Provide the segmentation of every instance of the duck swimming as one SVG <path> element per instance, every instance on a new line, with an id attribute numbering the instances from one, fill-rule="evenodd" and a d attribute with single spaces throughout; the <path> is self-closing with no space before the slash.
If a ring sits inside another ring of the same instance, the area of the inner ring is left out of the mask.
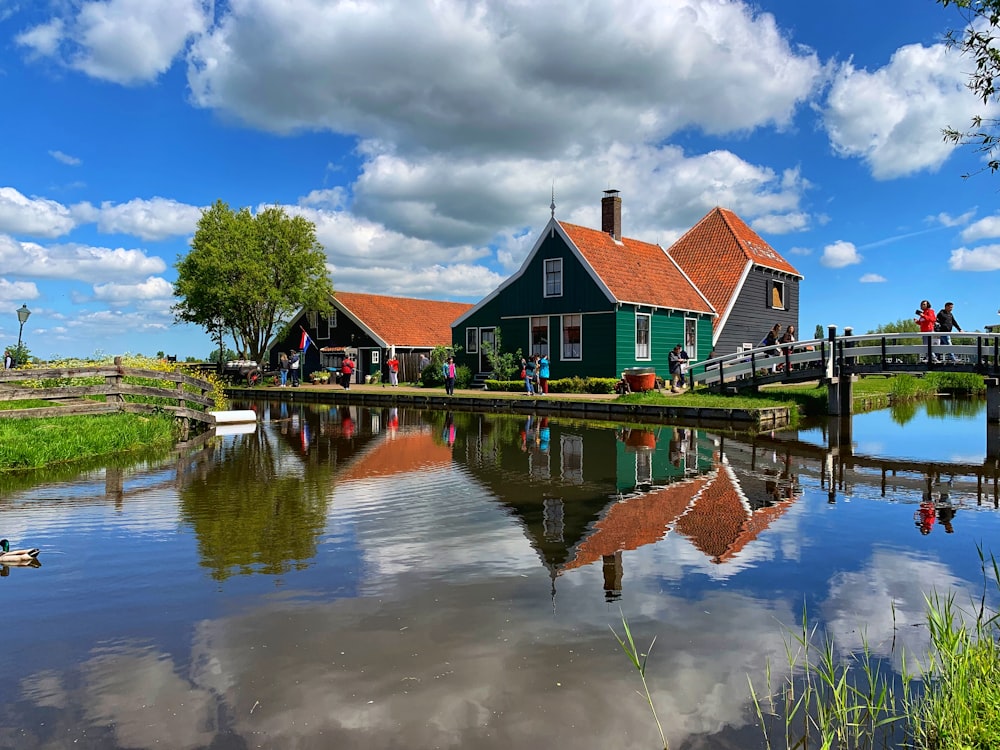
<path id="1" fill-rule="evenodd" d="M 11 565 L 30 563 L 36 559 L 40 551 L 38 548 L 29 549 L 11 550 L 7 539 L 0 539 L 0 564 Z"/>

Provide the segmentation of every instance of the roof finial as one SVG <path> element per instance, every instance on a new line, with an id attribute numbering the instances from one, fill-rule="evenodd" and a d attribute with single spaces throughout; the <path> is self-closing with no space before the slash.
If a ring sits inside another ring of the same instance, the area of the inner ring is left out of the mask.
<path id="1" fill-rule="evenodd" d="M 552 194 L 550 208 L 551 212 L 551 216 L 554 220 L 554 214 L 556 206 L 554 199 L 554 180 L 552 186 Z"/>

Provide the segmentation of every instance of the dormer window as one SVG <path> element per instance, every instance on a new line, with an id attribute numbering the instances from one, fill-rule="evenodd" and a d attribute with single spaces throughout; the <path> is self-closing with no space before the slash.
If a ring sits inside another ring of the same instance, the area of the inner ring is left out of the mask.
<path id="1" fill-rule="evenodd" d="M 562 258 L 553 258 L 544 260 L 544 297 L 561 297 L 563 292 L 562 263 Z"/>

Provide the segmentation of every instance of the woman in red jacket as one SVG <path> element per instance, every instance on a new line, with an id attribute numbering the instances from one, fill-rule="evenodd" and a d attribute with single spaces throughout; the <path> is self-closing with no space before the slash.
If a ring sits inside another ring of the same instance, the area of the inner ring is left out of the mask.
<path id="1" fill-rule="evenodd" d="M 915 321 L 922 333 L 934 333 L 936 325 L 936 313 L 928 300 L 922 300 L 920 306 L 915 312 L 916 317 Z M 938 345 L 939 341 L 938 337 L 932 337 L 931 345 Z M 934 354 L 933 359 L 935 362 L 939 360 L 938 354 Z"/>
<path id="2" fill-rule="evenodd" d="M 935 311 L 928 300 L 922 300 L 919 308 L 915 312 L 916 317 L 915 320 L 919 327 L 921 332 L 927 333 L 935 331 L 936 316 Z"/>

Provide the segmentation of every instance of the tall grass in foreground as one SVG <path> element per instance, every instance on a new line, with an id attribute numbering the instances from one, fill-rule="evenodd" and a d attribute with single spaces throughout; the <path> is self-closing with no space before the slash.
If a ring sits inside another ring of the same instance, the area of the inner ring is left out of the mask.
<path id="1" fill-rule="evenodd" d="M 986 607 L 986 588 L 992 582 L 1000 592 L 1000 568 L 992 554 L 988 563 L 980 547 L 979 552 L 984 583 L 983 594 L 967 611 L 957 606 L 953 593 L 925 595 L 929 641 L 923 667 L 910 671 L 907 653 L 901 653 L 901 674 L 897 675 L 889 659 L 873 654 L 865 638 L 860 653 L 840 657 L 831 637 L 819 638 L 816 626 L 810 626 L 805 611 L 798 631 L 790 631 L 786 639 L 787 676 L 774 683 L 770 661 L 765 668 L 766 689 L 760 693 L 748 675 L 751 701 L 762 729 L 764 746 L 769 750 L 877 750 L 995 750 L 1000 747 L 1000 614 Z M 646 655 L 639 652 L 623 614 L 624 639 L 612 630 L 619 644 L 641 677 L 644 694 L 666 750 L 666 741 L 645 677 Z"/>
<path id="2" fill-rule="evenodd" d="M 810 629 L 805 614 L 799 631 L 787 643 L 789 674 L 778 687 L 771 684 L 771 667 L 767 665 L 767 693 L 759 695 L 750 679 L 750 695 L 762 727 L 766 748 L 913 748 L 917 750 L 994 750 L 1000 746 L 1000 648 L 997 612 L 987 611 L 985 587 L 983 595 L 970 613 L 956 606 L 954 594 L 932 594 L 926 597 L 929 641 L 925 667 L 910 673 L 905 652 L 902 656 L 902 675 L 896 679 L 886 660 L 873 656 L 866 641 L 860 654 L 854 654 L 848 660 L 838 659 L 832 639 L 824 639 L 816 646 L 816 628 Z M 780 716 L 784 725 L 782 744 L 767 734 L 769 717 Z M 992 580 L 1000 590 L 1000 570 L 991 555 Z M 985 584 L 990 582 L 983 550 L 979 550 Z"/>
<path id="3" fill-rule="evenodd" d="M 622 622 L 625 638 L 620 637 L 612 627 L 611 630 L 623 651 L 639 674 L 643 688 L 643 693 L 649 705 L 653 719 L 658 729 L 664 750 L 669 750 L 662 726 L 657 716 L 655 708 L 645 675 L 648 656 L 655 641 L 655 636 L 645 654 L 641 653 L 636 645 L 626 618 L 622 613 Z"/>
<path id="4" fill-rule="evenodd" d="M 0 420 L 0 470 L 36 468 L 57 463 L 132 451 L 175 442 L 178 437 L 178 428 L 171 414 L 156 414 L 145 416 L 122 414 L 70 416 L 55 418 Z"/>
<path id="5" fill-rule="evenodd" d="M 838 659 L 833 639 L 825 638 L 817 644 L 815 627 L 810 628 L 804 612 L 800 631 L 786 636 L 786 656 L 790 673 L 779 686 L 773 685 L 770 664 L 766 668 L 766 694 L 759 695 L 750 679 L 749 686 L 752 701 L 768 748 L 860 748 L 893 747 L 888 743 L 904 718 L 903 706 L 906 702 L 895 690 L 896 681 L 886 665 L 872 654 L 866 639 L 860 654 L 854 654 L 848 662 Z M 782 745 L 767 732 L 772 716 L 783 720 Z M 911 678 L 904 674 L 903 685 L 908 687 Z"/>

